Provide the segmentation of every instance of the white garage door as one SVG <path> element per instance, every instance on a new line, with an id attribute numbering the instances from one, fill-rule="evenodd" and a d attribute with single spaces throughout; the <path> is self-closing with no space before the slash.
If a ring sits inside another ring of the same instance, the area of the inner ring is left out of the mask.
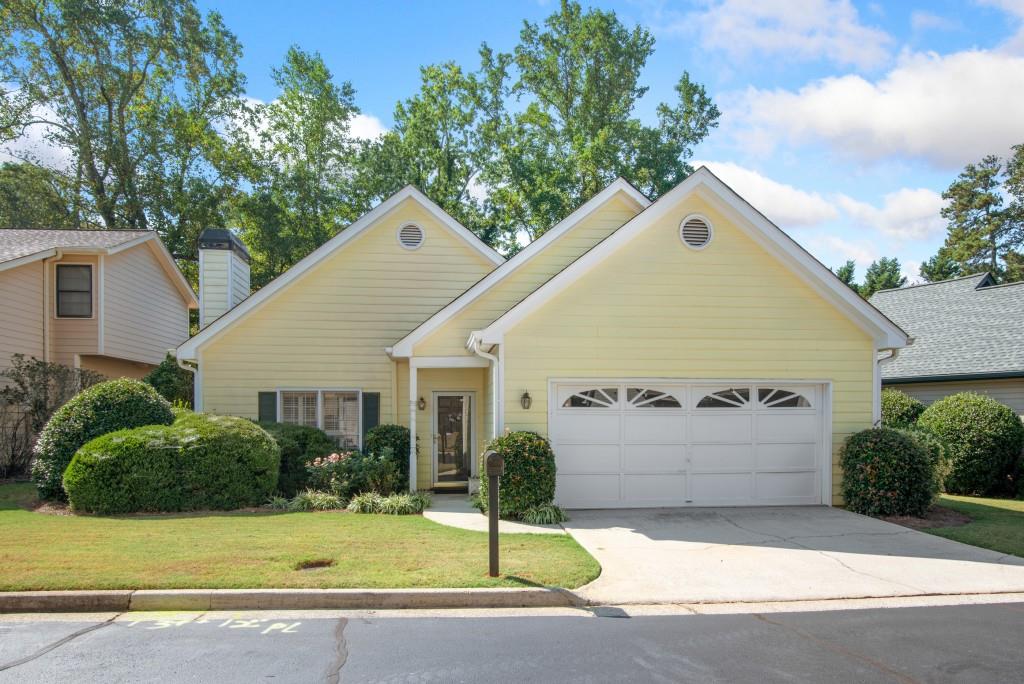
<path id="1" fill-rule="evenodd" d="M 822 499 L 823 389 L 820 385 L 780 383 L 750 384 L 663 383 L 612 381 L 554 384 L 551 390 L 549 428 L 557 465 L 557 503 L 568 508 L 820 504 Z"/>

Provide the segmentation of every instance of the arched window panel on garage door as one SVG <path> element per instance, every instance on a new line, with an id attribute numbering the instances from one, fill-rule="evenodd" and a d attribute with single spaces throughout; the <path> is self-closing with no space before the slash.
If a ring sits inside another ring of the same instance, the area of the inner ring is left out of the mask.
<path id="1" fill-rule="evenodd" d="M 682 390 L 675 392 L 671 390 L 636 386 L 628 386 L 626 392 L 626 397 L 628 404 L 631 408 L 682 408 L 682 403 L 679 397 L 683 396 Z"/>
<path id="2" fill-rule="evenodd" d="M 757 391 L 757 397 L 759 405 L 764 408 L 773 409 L 798 408 L 814 408 L 810 394 L 807 390 L 792 388 L 787 388 L 767 386 L 758 386 Z"/>
<path id="3" fill-rule="evenodd" d="M 700 397 L 697 401 L 696 408 L 701 409 L 728 409 L 733 408 L 750 409 L 751 392 L 749 387 L 732 387 L 720 389 L 698 390 L 695 396 Z"/>
<path id="4" fill-rule="evenodd" d="M 618 387 L 591 387 L 587 388 L 571 388 L 560 404 L 564 408 L 611 408 L 618 405 L 619 391 Z"/>

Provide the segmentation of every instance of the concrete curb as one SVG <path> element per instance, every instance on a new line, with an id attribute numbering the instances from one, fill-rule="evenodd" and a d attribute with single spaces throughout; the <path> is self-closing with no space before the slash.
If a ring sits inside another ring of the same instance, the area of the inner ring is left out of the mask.
<path id="1" fill-rule="evenodd" d="M 538 588 L 515 589 L 496 588 L 492 589 L 229 589 L 77 591 L 8 592 L 0 593 L 0 613 L 95 612 L 229 610 L 306 610 L 323 609 L 348 610 L 572 607 L 582 605 L 582 601 L 569 590 Z"/>

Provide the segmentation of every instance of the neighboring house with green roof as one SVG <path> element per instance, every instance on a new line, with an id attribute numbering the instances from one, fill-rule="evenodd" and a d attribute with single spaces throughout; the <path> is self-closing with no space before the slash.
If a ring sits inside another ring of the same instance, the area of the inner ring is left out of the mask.
<path id="1" fill-rule="evenodd" d="M 881 362 L 883 386 L 899 389 L 927 403 L 958 392 L 971 391 L 991 396 L 1024 416 L 1024 282 L 996 285 L 989 273 L 975 275 L 930 284 L 878 291 L 869 301 L 913 337 L 912 345 L 899 351 L 895 358 Z"/>

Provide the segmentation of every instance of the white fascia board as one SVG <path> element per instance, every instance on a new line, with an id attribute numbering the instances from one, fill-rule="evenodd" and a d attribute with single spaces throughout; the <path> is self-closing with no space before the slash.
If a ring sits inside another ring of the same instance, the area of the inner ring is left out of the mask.
<path id="1" fill-rule="evenodd" d="M 377 221 L 407 199 L 414 199 L 432 213 L 436 218 L 463 238 L 490 260 L 496 263 L 504 263 L 502 258 L 414 187 L 407 186 L 382 202 L 290 268 L 284 273 L 208 325 L 201 331 L 178 347 L 178 358 L 194 361 L 199 348 L 211 340 L 233 324 L 243 319 L 292 283 L 298 280 L 327 258 L 356 238 Z"/>
<path id="2" fill-rule="evenodd" d="M 150 232 L 146 234 L 118 244 L 108 248 L 104 252 L 108 255 L 113 255 L 158 237 L 155 232 Z M 70 250 L 74 248 L 66 248 Z"/>
<path id="3" fill-rule="evenodd" d="M 412 357 L 409 365 L 413 368 L 482 368 L 490 366 L 489 361 L 483 358 L 475 356 L 444 356 L 440 357 Z"/>
<path id="4" fill-rule="evenodd" d="M 746 220 L 737 222 L 740 228 L 757 237 L 759 244 L 774 246 L 770 251 L 799 274 L 804 275 L 808 284 L 831 301 L 841 304 L 840 309 L 862 328 L 868 332 L 880 347 L 904 347 L 908 335 L 839 280 L 835 275 L 704 167 L 700 168 L 617 231 L 586 253 L 483 330 L 478 337 L 486 344 L 500 344 L 504 334 L 584 274 L 671 210 L 678 200 L 702 187 L 707 188 L 710 196 Z"/>
<path id="5" fill-rule="evenodd" d="M 621 193 L 634 204 L 639 212 L 647 208 L 652 202 L 638 190 L 622 178 L 618 178 L 608 186 L 515 255 L 475 284 L 441 310 L 422 323 L 393 346 L 392 355 L 398 358 L 408 358 L 412 356 L 414 346 L 441 327 L 446 322 L 497 284 L 529 262 L 549 245 L 615 196 Z"/>
<path id="6" fill-rule="evenodd" d="M 3 271 L 16 268 L 26 264 L 45 259 L 55 256 L 57 252 L 56 248 L 52 248 L 0 263 L 0 271 Z"/>

